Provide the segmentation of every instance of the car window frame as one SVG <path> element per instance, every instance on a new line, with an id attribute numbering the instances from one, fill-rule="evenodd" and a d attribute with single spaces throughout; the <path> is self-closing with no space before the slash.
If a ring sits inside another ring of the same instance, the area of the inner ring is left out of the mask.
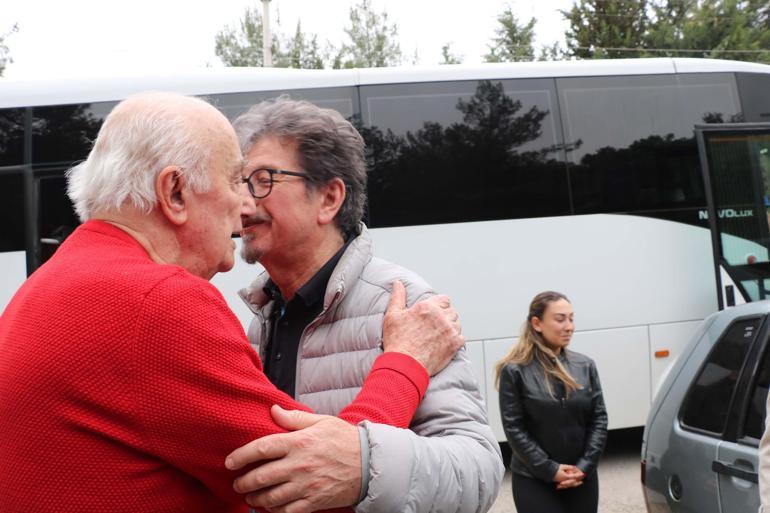
<path id="1" fill-rule="evenodd" d="M 768 357 L 768 351 L 770 351 L 770 323 L 764 321 L 758 334 L 748 352 L 737 384 L 726 424 L 724 440 L 759 448 L 760 439 L 745 434 L 745 428 L 748 410 L 764 358 Z M 741 399 L 736 401 L 736 397 Z"/>
<path id="2" fill-rule="evenodd" d="M 746 402 L 747 381 L 752 381 L 753 374 L 747 374 L 746 370 L 759 348 L 765 346 L 770 332 L 770 323 L 767 322 L 768 314 L 751 314 L 736 317 L 724 328 L 699 365 L 690 382 L 679 406 L 677 414 L 677 420 L 679 427 L 685 431 L 726 441 L 737 441 L 738 424 L 740 421 L 741 427 L 746 420 L 735 415 L 745 412 Z M 717 433 L 686 424 L 683 419 L 685 406 L 692 393 L 699 378 L 711 356 L 729 331 L 730 331 L 736 323 L 760 319 L 756 334 L 741 364 L 738 377 L 727 407 L 727 418 L 721 432 Z M 744 395 L 743 401 L 736 399 Z M 739 405 L 742 410 L 735 411 Z M 752 371 L 756 370 L 756 366 Z"/>

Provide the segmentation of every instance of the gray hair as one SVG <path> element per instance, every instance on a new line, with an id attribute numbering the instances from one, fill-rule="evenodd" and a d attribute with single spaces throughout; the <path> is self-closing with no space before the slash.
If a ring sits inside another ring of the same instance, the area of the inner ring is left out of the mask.
<path id="1" fill-rule="evenodd" d="M 81 220 L 86 221 L 98 212 L 118 211 L 126 201 L 148 213 L 156 206 L 155 181 L 162 168 L 172 165 L 178 166 L 190 187 L 197 193 L 205 192 L 212 186 L 207 171 L 210 150 L 201 141 L 200 130 L 192 120 L 190 108 L 205 106 L 213 108 L 203 100 L 171 93 L 152 92 L 134 95 L 120 103 L 112 110 L 103 123 L 88 158 L 68 171 L 68 194 Z"/>
<path id="2" fill-rule="evenodd" d="M 334 178 L 340 178 L 346 187 L 346 197 L 335 219 L 337 225 L 346 240 L 358 234 L 366 199 L 366 168 L 363 139 L 354 126 L 335 110 L 322 108 L 305 101 L 292 100 L 287 95 L 258 103 L 236 119 L 233 124 L 243 153 L 247 153 L 258 140 L 266 136 L 273 136 L 290 139 L 297 143 L 299 160 L 304 169 L 312 178 L 306 182 L 308 187 L 313 188 Z"/>

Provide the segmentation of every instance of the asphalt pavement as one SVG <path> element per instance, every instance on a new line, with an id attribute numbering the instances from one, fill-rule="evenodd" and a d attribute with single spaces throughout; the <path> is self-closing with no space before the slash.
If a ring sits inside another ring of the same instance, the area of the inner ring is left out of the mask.
<path id="1" fill-rule="evenodd" d="M 646 513 L 640 480 L 640 455 L 642 435 L 642 428 L 635 429 L 615 430 L 609 433 L 607 446 L 598 467 L 600 492 L 599 513 Z M 489 513 L 511 513 L 516 512 L 512 497 L 510 471 L 507 471 L 499 495 Z"/>

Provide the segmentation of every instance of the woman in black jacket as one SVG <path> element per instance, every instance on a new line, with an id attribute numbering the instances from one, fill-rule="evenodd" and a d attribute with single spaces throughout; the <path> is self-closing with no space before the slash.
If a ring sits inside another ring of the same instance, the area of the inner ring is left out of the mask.
<path id="1" fill-rule="evenodd" d="M 573 308 L 564 294 L 549 291 L 538 294 L 531 302 L 527 319 L 517 343 L 495 368 L 503 427 L 512 450 L 511 466 L 514 503 L 519 513 L 596 513 L 598 506 L 598 483 L 596 467 L 607 438 L 607 416 L 595 363 L 584 355 L 566 349 L 574 331 Z"/>

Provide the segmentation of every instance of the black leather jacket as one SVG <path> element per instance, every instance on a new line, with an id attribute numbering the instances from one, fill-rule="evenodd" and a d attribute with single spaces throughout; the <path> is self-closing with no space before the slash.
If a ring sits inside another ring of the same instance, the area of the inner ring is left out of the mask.
<path id="1" fill-rule="evenodd" d="M 534 360 L 524 365 L 510 363 L 503 368 L 500 377 L 499 401 L 503 427 L 512 450 L 511 470 L 521 475 L 551 482 L 558 469 L 559 464 L 574 464 L 588 475 L 594 472 L 606 441 L 608 421 L 597 371 L 594 362 L 586 356 L 572 351 L 563 350 L 559 357 L 562 363 L 571 375 L 583 388 L 565 397 L 564 387 L 560 380 L 552 384 L 553 396 L 547 391 L 543 367 Z"/>

